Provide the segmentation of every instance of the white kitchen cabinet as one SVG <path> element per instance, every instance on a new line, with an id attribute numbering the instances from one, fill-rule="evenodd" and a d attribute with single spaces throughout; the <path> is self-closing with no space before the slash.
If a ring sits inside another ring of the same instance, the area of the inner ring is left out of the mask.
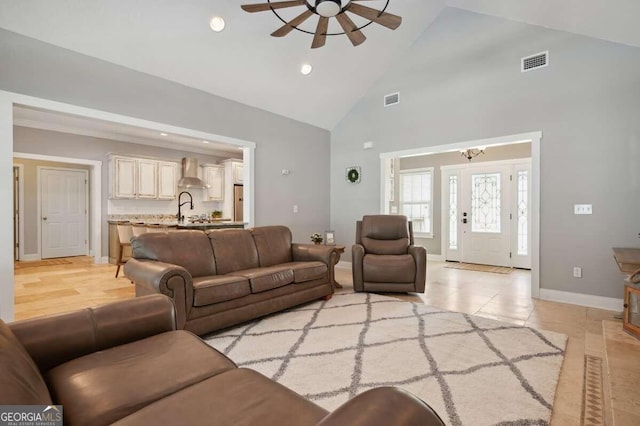
<path id="1" fill-rule="evenodd" d="M 153 160 L 137 159 L 138 169 L 137 181 L 138 183 L 137 198 L 143 198 L 154 199 L 158 198 L 158 162 Z"/>
<path id="2" fill-rule="evenodd" d="M 233 168 L 234 184 L 243 184 L 243 163 L 241 162 L 232 162 Z"/>
<path id="3" fill-rule="evenodd" d="M 224 166 L 210 164 L 206 164 L 202 166 L 203 168 L 203 180 L 210 186 L 204 192 L 205 201 L 220 201 L 224 200 Z"/>
<path id="4" fill-rule="evenodd" d="M 157 197 L 158 199 L 171 200 L 176 198 L 177 192 L 177 183 L 178 179 L 177 172 L 178 168 L 176 163 L 158 161 Z"/>
<path id="5" fill-rule="evenodd" d="M 119 157 L 113 157 L 110 162 L 111 182 L 110 198 L 129 199 L 136 198 L 137 187 L 136 183 L 137 173 L 137 163 L 136 159 Z"/>
<path id="6" fill-rule="evenodd" d="M 167 200 L 176 198 L 178 174 L 178 164 L 171 162 L 112 155 L 109 161 L 109 199 L 158 199 Z"/>

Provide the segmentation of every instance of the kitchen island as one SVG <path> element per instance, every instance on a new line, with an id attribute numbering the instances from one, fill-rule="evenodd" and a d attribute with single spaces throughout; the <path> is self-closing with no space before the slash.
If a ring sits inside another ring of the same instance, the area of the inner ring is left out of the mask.
<path id="1" fill-rule="evenodd" d="M 109 226 L 109 263 L 116 264 L 119 255 L 120 247 L 120 242 L 117 227 L 118 224 L 130 224 L 144 227 L 156 232 L 160 231 L 179 230 L 200 230 L 204 231 L 212 229 L 245 228 L 248 224 L 243 222 L 227 220 L 219 220 L 213 219 L 206 221 L 201 221 L 188 222 L 190 221 L 179 222 L 175 220 L 162 220 L 145 218 L 139 219 L 130 219 L 126 220 L 113 218 L 108 220 Z M 125 247 L 124 258 L 130 257 L 130 247 Z"/>

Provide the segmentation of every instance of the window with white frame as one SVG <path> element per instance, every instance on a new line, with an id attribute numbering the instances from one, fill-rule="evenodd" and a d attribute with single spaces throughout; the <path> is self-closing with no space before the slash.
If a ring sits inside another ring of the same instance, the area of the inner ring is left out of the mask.
<path id="1" fill-rule="evenodd" d="M 426 168 L 422 169 L 400 170 L 400 208 L 401 214 L 407 216 L 412 222 L 414 233 L 421 234 L 432 235 L 432 213 L 433 175 L 433 168 Z"/>

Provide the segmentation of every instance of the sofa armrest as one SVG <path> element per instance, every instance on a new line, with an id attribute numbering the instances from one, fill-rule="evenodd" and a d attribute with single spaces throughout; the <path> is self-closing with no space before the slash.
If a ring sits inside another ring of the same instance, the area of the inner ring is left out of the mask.
<path id="1" fill-rule="evenodd" d="M 136 285 L 136 295 L 142 295 L 154 293 L 158 293 L 163 294 L 173 299 L 176 309 L 176 317 L 178 329 L 183 329 L 193 302 L 193 282 L 191 274 L 184 268 L 177 265 L 146 259 L 139 259 L 131 258 L 124 266 L 124 275 Z M 144 291 L 139 291 L 141 287 Z"/>
<path id="2" fill-rule="evenodd" d="M 10 328 L 24 346 L 39 368 L 43 372 L 70 360 L 98 351 L 121 345 L 176 329 L 175 310 L 172 301 L 162 294 L 120 301 L 101 306 L 66 313 L 19 321 L 10 324 Z"/>
<path id="3" fill-rule="evenodd" d="M 319 261 L 325 263 L 330 269 L 335 265 L 335 257 L 331 257 L 334 253 L 334 247 L 330 246 L 293 243 L 291 247 L 292 251 L 292 256 L 294 261 Z"/>
<path id="4" fill-rule="evenodd" d="M 409 393 L 401 389 L 393 387 L 382 387 L 367 391 L 346 402 L 332 413 L 328 415 L 319 422 L 317 426 L 340 426 L 344 425 L 355 426 L 394 426 L 399 425 L 432 426 L 444 426 L 444 422 L 426 403 Z"/>
<path id="5" fill-rule="evenodd" d="M 416 275 L 415 282 L 416 292 L 424 293 L 426 284 L 426 249 L 421 246 L 409 246 L 408 253 L 412 255 L 414 259 L 416 266 Z"/>
<path id="6" fill-rule="evenodd" d="M 359 292 L 363 292 L 364 290 L 363 262 L 365 253 L 364 247 L 360 244 L 354 244 L 352 247 L 352 271 L 354 291 Z"/>

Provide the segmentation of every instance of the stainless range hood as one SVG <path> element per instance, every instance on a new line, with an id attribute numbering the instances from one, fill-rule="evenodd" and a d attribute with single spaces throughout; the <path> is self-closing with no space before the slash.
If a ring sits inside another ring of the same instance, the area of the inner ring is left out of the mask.
<path id="1" fill-rule="evenodd" d="M 197 159 L 193 158 L 182 158 L 182 178 L 178 182 L 178 187 L 183 188 L 208 188 L 210 185 L 205 184 L 202 180 L 198 178 L 198 163 Z"/>

